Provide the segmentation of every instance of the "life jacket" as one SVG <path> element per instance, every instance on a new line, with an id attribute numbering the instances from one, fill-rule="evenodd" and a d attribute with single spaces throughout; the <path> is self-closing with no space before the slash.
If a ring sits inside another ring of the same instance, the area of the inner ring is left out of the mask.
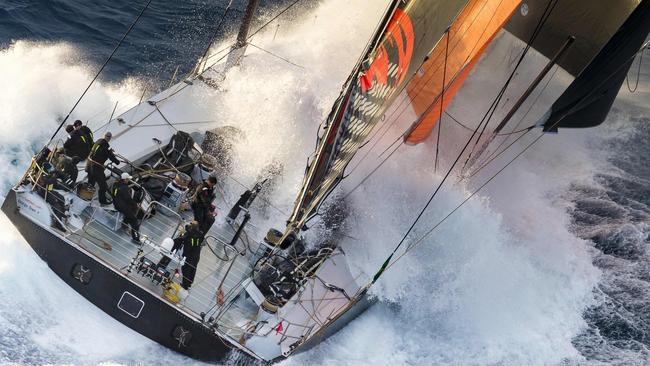
<path id="1" fill-rule="evenodd" d="M 69 137 L 63 145 L 65 150 L 66 155 L 70 156 L 77 157 L 81 160 L 87 158 L 90 151 L 90 148 L 88 143 L 89 139 L 83 134 L 79 131 L 76 130 L 71 132 Z"/>
<path id="2" fill-rule="evenodd" d="M 200 246 L 204 239 L 204 235 L 202 231 L 199 229 L 195 229 L 189 228 L 184 235 L 184 245 L 189 247 L 193 249 L 200 247 Z"/>
<path id="3" fill-rule="evenodd" d="M 80 134 L 83 138 L 83 140 L 91 150 L 94 144 L 94 137 L 91 129 L 86 126 L 81 126 L 79 130 Z"/>
<path id="4" fill-rule="evenodd" d="M 103 138 L 98 140 L 94 143 L 90 153 L 90 159 L 94 162 L 101 165 L 105 163 L 107 159 L 111 158 L 113 160 L 112 154 L 110 150 L 109 143 Z"/>

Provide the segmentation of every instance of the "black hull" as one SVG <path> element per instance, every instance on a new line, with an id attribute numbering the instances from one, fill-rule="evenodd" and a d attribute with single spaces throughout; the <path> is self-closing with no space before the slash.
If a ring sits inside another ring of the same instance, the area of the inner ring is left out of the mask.
<path id="1" fill-rule="evenodd" d="M 178 309 L 133 283 L 123 276 L 108 268 L 87 254 L 31 221 L 18 212 L 15 194 L 10 190 L 1 208 L 33 249 L 63 281 L 96 306 L 126 326 L 160 344 L 185 355 L 199 360 L 211 362 L 225 361 L 231 354 L 231 348 L 226 346 L 227 342 L 205 326 L 182 313 Z M 145 303 L 137 317 L 133 317 L 117 307 L 126 291 Z M 86 285 L 73 276 L 73 268 L 79 264 L 91 271 L 92 277 Z M 185 335 L 184 344 L 178 339 L 181 333 Z M 245 358 L 254 359 L 243 352 Z"/>

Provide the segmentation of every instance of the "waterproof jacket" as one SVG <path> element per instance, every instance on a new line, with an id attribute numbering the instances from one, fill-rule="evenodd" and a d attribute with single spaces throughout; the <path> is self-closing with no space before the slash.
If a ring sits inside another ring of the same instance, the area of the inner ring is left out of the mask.
<path id="1" fill-rule="evenodd" d="M 203 183 L 197 187 L 194 195 L 193 204 L 196 207 L 205 210 L 210 210 L 212 202 L 215 198 L 214 187 L 211 188 L 205 180 Z"/>
<path id="2" fill-rule="evenodd" d="M 108 143 L 103 137 L 95 142 L 91 150 L 89 157 L 91 161 L 89 166 L 100 164 L 103 168 L 104 163 L 109 159 L 115 164 L 119 164 L 119 161 L 114 154 Z"/>
<path id="3" fill-rule="evenodd" d="M 184 255 L 187 256 L 192 253 L 199 251 L 202 243 L 204 239 L 204 234 L 201 230 L 197 228 L 193 228 L 188 225 L 184 234 L 181 236 L 174 239 L 174 249 L 177 250 L 182 246 Z"/>
<path id="4" fill-rule="evenodd" d="M 59 154 L 55 162 L 55 166 L 63 182 L 70 187 L 75 183 L 78 175 L 78 169 L 73 158 L 62 154 Z"/>
<path id="5" fill-rule="evenodd" d="M 134 198 L 134 190 L 126 182 L 118 181 L 112 185 L 111 194 L 113 198 L 113 204 L 116 210 L 120 211 L 126 216 L 133 217 L 137 216 L 139 208 L 138 204 Z"/>
<path id="6" fill-rule="evenodd" d="M 86 159 L 90 153 L 89 138 L 84 135 L 78 130 L 73 130 L 70 134 L 68 138 L 65 142 L 63 146 L 65 151 L 65 154 L 71 157 L 76 157 L 80 160 Z"/>
<path id="7" fill-rule="evenodd" d="M 94 145 L 94 138 L 92 130 L 88 127 L 84 125 L 82 125 L 78 130 L 78 131 L 81 135 L 85 137 L 89 152 L 91 150 L 93 145 Z"/>

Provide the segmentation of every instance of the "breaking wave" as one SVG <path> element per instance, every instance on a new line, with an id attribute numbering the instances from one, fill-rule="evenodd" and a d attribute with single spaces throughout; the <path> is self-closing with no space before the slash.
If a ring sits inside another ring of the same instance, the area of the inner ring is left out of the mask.
<path id="1" fill-rule="evenodd" d="M 647 230 L 623 225 L 620 230 L 583 235 L 577 213 L 590 195 L 594 205 L 600 193 L 592 191 L 597 182 L 615 182 L 596 174 L 610 166 L 591 157 L 594 143 L 610 137 L 611 130 L 599 129 L 587 137 L 571 132 L 547 139 L 522 158 L 403 259 L 385 273 L 372 292 L 381 301 L 333 337 L 312 350 L 285 361 L 285 365 L 314 364 L 468 364 L 539 365 L 583 362 L 591 344 L 590 332 L 597 333 L 592 314 L 598 314 L 604 300 L 594 288 L 612 285 L 612 281 L 599 282 L 603 274 L 591 260 L 605 260 L 585 239 L 617 235 L 623 241 L 639 236 L 621 256 L 636 256 Z M 306 157 L 311 154 L 319 122 L 327 115 L 329 108 L 383 10 L 383 4 L 350 4 L 342 0 L 330 0 L 306 10 L 298 20 L 257 36 L 252 42 L 293 62 L 288 63 L 256 48 L 249 48 L 244 67 L 231 72 L 223 84 L 224 94 L 205 89 L 191 101 L 220 124 L 238 127 L 246 133 L 234 148 L 238 180 L 251 185 L 265 166 L 279 160 L 285 174 L 270 201 L 282 211 L 289 211 L 302 176 Z M 94 364 L 197 363 L 147 340 L 105 315 L 58 279 L 26 244 L 2 214 L 0 273 L 0 361 L 27 364 Z M 5 172 L 0 188 L 3 196 L 24 171 L 33 152 L 41 146 L 92 77 L 92 67 L 81 62 L 84 51 L 64 43 L 45 44 L 17 41 L 0 52 L 0 79 L 6 83 L 0 95 L 0 162 Z M 431 165 L 434 149 L 427 144 L 399 151 L 369 182 L 338 203 L 348 209 L 344 245 L 356 272 L 367 279 L 378 268 L 406 230 L 440 176 Z M 118 100 L 118 113 L 138 102 L 145 82 L 131 78 L 118 83 L 97 83 L 71 118 L 107 119 Z M 472 187 L 448 185 L 438 196 L 412 237 L 417 237 L 467 197 Z M 487 86 L 477 77 L 457 98 L 454 106 Z M 285 215 L 273 215 L 257 223 L 262 227 L 281 226 Z M 230 181 L 224 193 L 235 198 L 242 188 Z M 354 186 L 354 180 L 342 186 L 342 196 Z M 477 74 L 493 65 L 481 64 Z M 373 159 L 360 169 L 372 167 Z M 624 121 L 625 113 L 613 116 Z"/>

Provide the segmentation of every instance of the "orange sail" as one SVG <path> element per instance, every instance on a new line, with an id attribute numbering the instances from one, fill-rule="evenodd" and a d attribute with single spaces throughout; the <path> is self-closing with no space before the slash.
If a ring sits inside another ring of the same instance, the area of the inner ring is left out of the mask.
<path id="1" fill-rule="evenodd" d="M 498 32 L 506 23 L 515 9 L 519 6 L 521 0 L 471 0 L 460 14 L 449 30 L 449 34 L 442 37 L 431 52 L 428 60 L 423 64 L 421 69 L 407 87 L 407 92 L 415 111 L 419 118 L 405 137 L 405 141 L 410 144 L 416 144 L 422 142 L 429 136 L 439 119 L 441 110 L 445 109 L 453 99 L 454 95 L 461 87 L 482 55 Z M 443 99 L 441 96 L 443 89 L 443 76 L 445 85 Z"/>

